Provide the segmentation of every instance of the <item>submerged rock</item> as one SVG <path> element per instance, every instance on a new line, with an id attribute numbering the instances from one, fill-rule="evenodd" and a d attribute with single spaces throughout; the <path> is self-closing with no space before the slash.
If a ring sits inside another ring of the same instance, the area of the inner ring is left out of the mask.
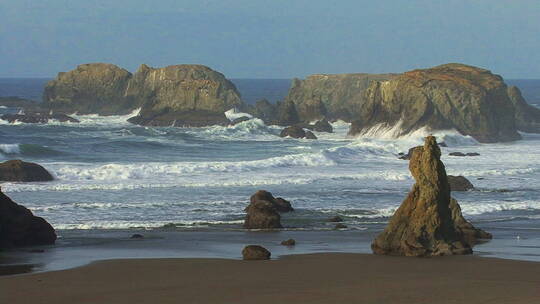
<path id="1" fill-rule="evenodd" d="M 447 64 L 432 68 L 407 72 L 389 80 L 373 82 L 366 91 L 366 101 L 362 107 L 359 114 L 354 117 L 349 134 L 353 135 L 389 132 L 395 137 L 408 134 L 422 128 L 437 130 L 456 129 L 462 134 L 471 136 L 480 142 L 497 142 L 517 140 L 521 138 L 516 129 L 515 112 L 514 107 L 507 92 L 507 87 L 502 78 L 485 69 L 459 64 Z"/>
<path id="2" fill-rule="evenodd" d="M 307 139 L 317 139 L 317 137 L 310 131 L 305 131 L 301 126 L 297 125 L 292 125 L 294 126 L 287 127 L 282 130 L 280 134 L 280 137 L 288 137 L 300 139 L 304 138 Z"/>
<path id="3" fill-rule="evenodd" d="M 327 220 L 330 222 L 343 222 L 343 218 L 339 216 L 335 216 L 330 218 Z"/>
<path id="4" fill-rule="evenodd" d="M 53 180 L 52 176 L 46 169 L 39 165 L 35 163 L 26 162 L 19 160 L 10 160 L 0 164 L 0 181 L 26 182 L 49 181 Z"/>
<path id="5" fill-rule="evenodd" d="M 320 132 L 334 133 L 333 132 L 333 128 L 331 124 L 325 119 L 324 119 L 316 122 L 313 127 L 313 131 Z"/>
<path id="6" fill-rule="evenodd" d="M 306 133 L 302 127 L 294 125 L 294 126 L 287 127 L 282 130 L 280 134 L 280 137 L 288 137 L 300 139 L 301 138 L 305 138 L 306 134 Z"/>
<path id="7" fill-rule="evenodd" d="M 287 239 L 289 240 L 285 240 L 281 242 L 281 245 L 286 246 L 295 246 L 296 242 L 294 239 Z"/>
<path id="8" fill-rule="evenodd" d="M 243 260 L 269 260 L 271 256 L 271 253 L 265 248 L 261 246 L 257 245 L 247 245 L 242 251 Z"/>
<path id="9" fill-rule="evenodd" d="M 440 160 L 441 153 L 434 136 L 428 136 L 423 147 L 415 148 L 409 164 L 409 168 L 416 182 L 411 191 L 393 216 L 385 229 L 372 243 L 372 249 L 375 254 L 381 254 L 415 256 L 433 256 L 463 254 L 472 254 L 471 243 L 461 230 L 457 228 L 458 224 L 453 213 L 449 184 L 444 164 Z"/>
<path id="10" fill-rule="evenodd" d="M 80 121 L 65 114 L 57 113 L 48 114 L 39 112 L 34 113 L 20 114 L 5 114 L 0 117 L 0 119 L 7 121 L 10 123 L 20 122 L 25 123 L 32 123 L 43 124 L 47 123 L 52 120 L 60 122 L 64 122 L 79 123 Z"/>
<path id="11" fill-rule="evenodd" d="M 469 180 L 462 176 L 456 176 L 448 175 L 448 180 L 450 187 L 451 191 L 466 191 L 474 189 L 473 185 Z"/>
<path id="12" fill-rule="evenodd" d="M 46 221 L 43 218 L 34 216 L 30 210 L 14 202 L 0 190 L 0 248 L 18 247 L 25 246 L 45 245 L 54 244 L 57 237 L 53 227 Z"/>
<path id="13" fill-rule="evenodd" d="M 335 225 L 334 229 L 344 229 L 348 228 L 348 226 L 344 224 L 340 223 L 339 223 Z"/>
<path id="14" fill-rule="evenodd" d="M 464 153 L 462 152 L 452 152 L 448 154 L 451 156 L 463 157 L 470 156 L 480 156 L 480 154 L 475 152 Z"/>

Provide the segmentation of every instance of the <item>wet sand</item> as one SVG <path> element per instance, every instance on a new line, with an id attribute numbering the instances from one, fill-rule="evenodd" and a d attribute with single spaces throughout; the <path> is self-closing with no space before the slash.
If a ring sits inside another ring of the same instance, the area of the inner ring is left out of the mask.
<path id="1" fill-rule="evenodd" d="M 104 261 L 68 270 L 0 277 L 0 303 L 224 303 L 431 303 L 537 303 L 540 299 L 540 263 L 532 262 L 463 256 L 435 258 L 408 258 L 357 254 L 332 253 L 288 256 L 277 260 L 263 261 L 249 261 L 218 259 L 137 259 Z"/>

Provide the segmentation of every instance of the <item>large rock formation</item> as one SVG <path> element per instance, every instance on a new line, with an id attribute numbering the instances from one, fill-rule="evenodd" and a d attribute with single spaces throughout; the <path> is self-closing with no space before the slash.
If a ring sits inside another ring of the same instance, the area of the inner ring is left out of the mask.
<path id="1" fill-rule="evenodd" d="M 516 125 L 517 129 L 524 132 L 535 133 L 540 133 L 540 109 L 537 108 L 528 104 L 523 97 L 519 89 L 514 86 L 508 87 L 508 95 L 515 108 L 515 115 Z"/>
<path id="2" fill-rule="evenodd" d="M 52 181 L 53 177 L 46 169 L 39 165 L 35 163 L 26 162 L 19 160 L 11 160 L 0 163 L 0 181 L 23 182 Z"/>
<path id="3" fill-rule="evenodd" d="M 233 83 L 226 79 L 222 74 L 202 65 L 176 65 L 157 69 L 142 65 L 135 74 L 127 92 L 127 96 L 134 96 L 141 100 L 142 108 L 138 116 L 129 120 L 134 123 L 144 125 L 171 126 L 205 126 L 217 124 L 227 125 L 230 121 L 225 117 L 224 112 L 233 108 L 242 106 L 240 95 Z"/>
<path id="4" fill-rule="evenodd" d="M 126 70 L 112 64 L 97 63 L 79 65 L 76 69 L 68 72 L 62 72 L 58 74 L 57 78 L 49 82 L 44 89 L 43 100 L 48 107 L 54 110 L 69 113 L 112 115 L 129 113 L 140 106 L 140 100 L 135 100 L 127 97 L 126 92 L 132 78 L 132 74 Z"/>
<path id="5" fill-rule="evenodd" d="M 428 136 L 426 140 L 424 146 L 415 148 L 409 164 L 409 168 L 416 182 L 411 191 L 391 219 L 387 227 L 372 243 L 373 253 L 380 254 L 415 256 L 432 256 L 462 254 L 472 254 L 470 233 L 464 234 L 461 227 L 465 227 L 461 221 L 466 222 L 461 213 L 457 214 L 456 209 L 460 206 L 455 202 L 451 202 L 450 189 L 444 165 L 440 159 L 441 153 L 434 136 Z"/>
<path id="6" fill-rule="evenodd" d="M 294 79 L 291 87 L 285 101 L 289 101 L 295 104 L 299 119 L 306 122 L 318 120 L 325 118 L 332 120 L 340 119 L 348 121 L 357 116 L 360 109 L 365 100 L 365 91 L 373 80 L 380 81 L 389 79 L 394 75 L 390 74 L 317 74 L 308 77 L 304 80 Z"/>
<path id="7" fill-rule="evenodd" d="M 30 210 L 14 202 L 0 190 L 0 248 L 54 244 L 57 237 L 53 228 L 50 224 L 46 222 L 43 218 L 34 216 Z"/>
<path id="8" fill-rule="evenodd" d="M 374 81 L 366 91 L 366 101 L 351 127 L 350 135 L 371 134 L 379 132 L 392 132 L 394 136 L 404 135 L 424 127 L 432 130 L 449 129 L 455 129 L 465 135 L 469 135 L 482 142 L 513 141 L 521 138 L 516 129 L 514 107 L 507 92 L 507 87 L 502 78 L 487 70 L 461 64 L 447 64 L 428 69 L 410 71 L 386 81 Z"/>
<path id="9" fill-rule="evenodd" d="M 159 126 L 203 126 L 229 123 L 223 112 L 242 105 L 240 95 L 233 84 L 221 74 L 205 66 L 199 65 L 177 65 L 160 68 L 152 68 L 143 64 L 134 75 L 112 64 L 94 63 L 77 66 L 75 70 L 64 73 L 60 73 L 56 79 L 49 82 L 45 89 L 43 98 L 46 106 L 57 111 L 86 114 L 114 115 L 130 113 L 137 108 L 141 108 L 140 114 L 129 121 L 137 124 Z"/>

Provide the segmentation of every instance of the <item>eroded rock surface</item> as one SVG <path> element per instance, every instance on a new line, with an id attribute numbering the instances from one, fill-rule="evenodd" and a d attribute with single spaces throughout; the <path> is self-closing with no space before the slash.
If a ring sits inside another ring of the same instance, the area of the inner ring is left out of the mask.
<path id="1" fill-rule="evenodd" d="M 422 128 L 433 130 L 455 129 L 464 135 L 469 135 L 481 142 L 500 142 L 517 140 L 521 138 L 516 127 L 514 106 L 508 94 L 506 85 L 501 77 L 493 74 L 487 70 L 461 64 L 447 64 L 432 68 L 412 71 L 404 73 L 389 80 L 372 82 L 366 92 L 366 100 L 359 113 L 354 119 L 349 134 L 353 135 L 386 133 L 396 137 L 410 133 Z"/>
<path id="2" fill-rule="evenodd" d="M 457 201 L 453 207 L 451 200 L 450 189 L 444 164 L 440 160 L 441 152 L 434 136 L 428 136 L 425 141 L 424 146 L 415 148 L 409 164 L 409 168 L 416 182 L 411 191 L 393 216 L 385 229 L 372 243 L 372 249 L 375 254 L 402 255 L 407 256 L 433 256 L 463 254 L 468 254 L 472 253 L 470 236 L 460 228 L 465 226 L 459 221 L 467 222 L 463 217 L 456 216 Z"/>

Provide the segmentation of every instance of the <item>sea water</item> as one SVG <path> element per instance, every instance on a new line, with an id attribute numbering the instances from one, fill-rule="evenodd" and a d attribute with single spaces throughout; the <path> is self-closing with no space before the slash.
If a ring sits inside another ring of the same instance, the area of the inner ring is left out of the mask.
<path id="1" fill-rule="evenodd" d="M 299 247 L 298 252 L 317 252 L 321 250 L 317 239 L 333 240 L 331 251 L 343 251 L 369 252 L 369 239 L 380 231 L 407 194 L 414 182 L 408 170 L 408 162 L 397 158 L 398 154 L 422 143 L 423 137 L 432 133 L 423 129 L 398 139 L 391 136 L 395 130 L 378 130 L 362 137 L 346 136 L 350 124 L 340 121 L 333 123 L 334 133 L 316 133 L 318 140 L 279 138 L 280 127 L 266 125 L 257 118 L 228 127 L 216 126 L 201 128 L 148 127 L 132 125 L 126 121 L 131 115 L 102 117 L 96 115 L 74 116 L 82 123 L 10 124 L 0 121 L 0 160 L 19 159 L 40 163 L 54 175 L 55 181 L 40 183 L 1 183 L 2 191 L 49 221 L 58 230 L 60 245 L 87 244 L 88 239 L 118 239 L 132 232 L 142 231 L 159 239 L 169 238 L 185 240 L 187 232 L 196 233 L 201 238 L 220 240 L 219 233 L 239 246 L 252 238 L 245 235 L 241 228 L 249 198 L 256 190 L 263 189 L 291 201 L 296 211 L 282 216 L 282 224 L 297 237 L 311 240 L 309 247 Z M 444 141 L 448 146 L 441 149 L 448 174 L 466 176 L 478 188 L 473 191 L 451 193 L 461 204 L 464 216 L 476 225 L 494 234 L 494 241 L 477 247 L 477 251 L 488 255 L 525 259 L 540 260 L 540 134 L 522 134 L 523 140 L 507 143 L 482 144 L 453 130 L 434 132 L 440 142 Z M 267 93 L 258 93 L 258 87 L 264 88 L 264 80 L 254 81 L 254 86 L 244 79 L 243 88 L 251 87 L 250 96 L 263 97 Z M 336 215 L 344 218 L 347 229 L 337 231 L 327 219 Z M 274 84 L 268 99 L 286 94 L 287 86 Z M 449 152 L 479 152 L 477 157 L 454 157 Z M 227 250 L 205 256 L 230 256 Z M 162 242 L 161 248 L 178 247 Z M 274 234 L 267 238 L 280 238 Z"/>

